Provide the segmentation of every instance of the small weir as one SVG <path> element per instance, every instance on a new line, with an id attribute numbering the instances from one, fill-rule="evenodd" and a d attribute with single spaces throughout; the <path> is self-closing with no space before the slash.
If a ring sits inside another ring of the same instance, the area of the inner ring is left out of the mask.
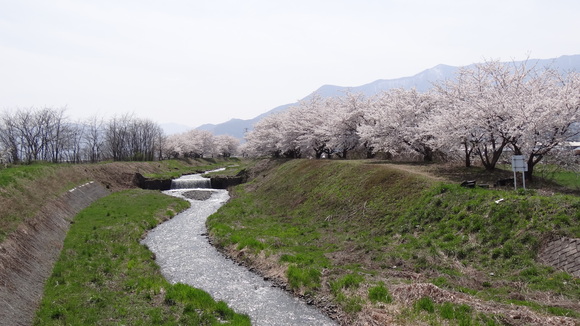
<path id="1" fill-rule="evenodd" d="M 171 181 L 171 189 L 186 189 L 207 188 L 211 188 L 211 181 L 209 178 L 205 178 L 198 174 L 189 175 L 183 176 L 181 178 L 175 179 Z"/>
<path id="2" fill-rule="evenodd" d="M 208 183 L 198 177 L 187 176 L 184 181 L 176 180 L 174 188 L 163 193 L 189 200 L 191 204 L 190 208 L 152 230 L 143 241 L 154 254 L 164 276 L 172 283 L 185 283 L 208 292 L 214 299 L 224 301 L 237 312 L 249 314 L 253 325 L 273 326 L 278 325 L 337 325 L 333 321 L 311 306 L 283 291 L 256 274 L 228 259 L 211 246 L 207 240 L 205 222 L 208 216 L 217 211 L 229 198 L 227 190 L 203 189 Z M 197 189 L 185 189 L 185 183 Z"/>

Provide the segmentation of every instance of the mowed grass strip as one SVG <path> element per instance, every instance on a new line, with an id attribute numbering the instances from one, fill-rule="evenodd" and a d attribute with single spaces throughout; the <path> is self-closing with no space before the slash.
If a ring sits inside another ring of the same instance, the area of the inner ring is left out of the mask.
<path id="1" fill-rule="evenodd" d="M 151 252 L 140 241 L 146 231 L 188 207 L 188 202 L 156 192 L 141 190 L 129 190 L 112 194 L 96 202 L 76 216 L 65 240 L 64 247 L 50 277 L 45 285 L 44 296 L 34 322 L 35 325 L 241 325 L 250 325 L 249 317 L 236 313 L 223 302 L 217 302 L 205 292 L 183 284 L 172 285 L 163 278 Z"/>

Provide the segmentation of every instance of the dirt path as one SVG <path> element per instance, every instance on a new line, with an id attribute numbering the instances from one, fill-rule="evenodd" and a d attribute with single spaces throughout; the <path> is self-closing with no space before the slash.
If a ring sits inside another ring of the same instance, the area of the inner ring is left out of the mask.
<path id="1" fill-rule="evenodd" d="M 380 165 L 382 165 L 391 168 L 411 173 L 420 175 L 431 180 L 443 182 L 452 182 L 452 180 L 436 175 L 429 171 L 427 167 L 419 165 L 403 164 L 384 163 Z"/>

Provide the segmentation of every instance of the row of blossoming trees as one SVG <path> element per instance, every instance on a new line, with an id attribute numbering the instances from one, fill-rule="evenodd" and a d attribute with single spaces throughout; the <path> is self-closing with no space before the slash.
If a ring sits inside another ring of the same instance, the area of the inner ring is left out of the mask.
<path id="1" fill-rule="evenodd" d="M 229 135 L 221 135 L 215 136 L 210 131 L 193 129 L 186 132 L 169 136 L 166 140 L 164 147 L 164 152 L 168 158 L 177 158 L 181 157 L 190 158 L 217 157 L 230 157 L 236 154 L 240 143 L 238 139 Z"/>
<path id="2" fill-rule="evenodd" d="M 95 117 L 80 121 L 72 121 L 65 116 L 66 110 L 49 108 L 37 109 L 31 108 L 0 112 L 0 161 L 4 163 L 29 163 L 35 161 L 66 162 L 76 163 L 83 162 L 96 162 L 105 160 L 124 161 L 147 161 L 170 158 L 185 157 L 198 157 L 231 156 L 237 149 L 239 141 L 231 136 L 213 136 L 210 132 L 193 130 L 186 133 L 167 137 L 160 126 L 152 120 L 137 118 L 130 114 L 113 117 L 107 120 Z"/>
<path id="3" fill-rule="evenodd" d="M 580 74 L 573 72 L 562 74 L 553 69 L 542 67 L 530 67 L 526 64 L 508 64 L 495 61 L 490 61 L 460 69 L 455 79 L 437 83 L 430 92 L 420 93 L 415 90 L 395 89 L 380 93 L 372 97 L 350 94 L 335 98 L 323 98 L 316 95 L 283 112 L 271 115 L 258 122 L 246 138 L 245 150 L 256 155 L 271 155 L 275 157 L 317 157 L 335 155 L 344 158 L 353 154 L 371 156 L 379 152 L 391 156 L 403 157 L 418 156 L 427 162 L 437 158 L 451 160 L 461 158 L 469 167 L 476 158 L 486 169 L 493 170 L 504 152 L 508 150 L 517 155 L 525 155 L 529 169 L 527 176 L 531 177 L 534 166 L 547 155 L 578 134 L 578 128 L 574 128 L 574 123 L 579 121 L 580 99 Z"/>

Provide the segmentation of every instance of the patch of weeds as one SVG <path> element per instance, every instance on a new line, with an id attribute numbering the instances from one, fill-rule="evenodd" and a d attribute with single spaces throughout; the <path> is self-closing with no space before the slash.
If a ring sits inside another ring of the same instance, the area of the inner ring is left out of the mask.
<path id="1" fill-rule="evenodd" d="M 428 297 L 423 297 L 421 298 L 415 302 L 414 307 L 417 311 L 425 311 L 429 313 L 434 313 L 435 311 L 435 305 L 432 299 Z"/>
<path id="2" fill-rule="evenodd" d="M 428 297 L 424 297 L 415 302 L 414 306 L 415 312 L 424 312 L 428 313 L 428 319 L 433 321 L 431 323 L 440 324 L 436 321 L 441 319 L 446 320 L 441 324 L 466 325 L 490 325 L 488 326 L 502 325 L 501 319 L 499 318 L 481 313 L 477 313 L 469 306 L 465 304 L 456 304 L 448 302 L 441 304 L 434 303 L 432 299 Z"/>
<path id="3" fill-rule="evenodd" d="M 292 289 L 298 289 L 302 287 L 309 289 L 315 289 L 320 287 L 320 280 L 321 274 L 319 270 L 312 268 L 301 268 L 294 264 L 288 266 L 287 272 L 287 276 L 289 284 Z"/>
<path id="4" fill-rule="evenodd" d="M 445 319 L 449 320 L 453 320 L 453 319 L 458 321 L 460 325 L 470 325 L 472 321 L 472 308 L 464 304 L 459 305 L 446 302 L 441 305 L 438 305 L 437 309 L 440 315 Z"/>
<path id="5" fill-rule="evenodd" d="M 545 308 L 545 311 L 553 315 L 560 316 L 564 316 L 576 318 L 580 318 L 580 313 L 577 312 L 566 308 L 549 306 Z"/>
<path id="6" fill-rule="evenodd" d="M 343 289 L 347 289 L 351 288 L 355 289 L 359 287 L 362 281 L 363 282 L 364 281 L 364 277 L 356 273 L 352 273 L 344 276 L 333 282 L 331 282 L 331 288 L 334 293 L 336 293 Z"/>
<path id="7" fill-rule="evenodd" d="M 237 247 L 237 251 L 245 248 L 249 248 L 257 250 L 262 250 L 266 247 L 264 243 L 253 238 L 248 237 L 246 238 L 234 238 L 234 242 L 238 243 Z"/>
<path id="8" fill-rule="evenodd" d="M 449 282 L 448 279 L 442 276 L 441 276 L 431 280 L 431 283 L 441 288 L 444 288 L 449 286 Z"/>
<path id="9" fill-rule="evenodd" d="M 362 299 L 356 296 L 352 296 L 354 297 L 348 297 L 342 304 L 344 310 L 348 313 L 356 313 L 361 311 L 362 309 L 362 305 L 364 302 Z"/>
<path id="10" fill-rule="evenodd" d="M 394 300 L 393 299 L 389 291 L 385 286 L 383 282 L 382 282 L 377 285 L 368 289 L 368 296 L 370 300 L 374 303 L 377 302 L 390 303 Z"/>

